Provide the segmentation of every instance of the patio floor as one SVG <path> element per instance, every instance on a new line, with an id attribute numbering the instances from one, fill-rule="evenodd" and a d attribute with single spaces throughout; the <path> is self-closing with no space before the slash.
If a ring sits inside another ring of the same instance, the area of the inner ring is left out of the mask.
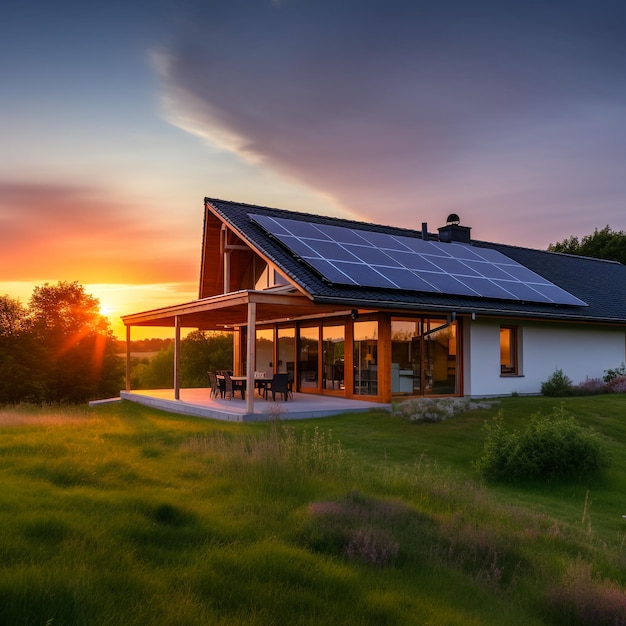
<path id="1" fill-rule="evenodd" d="M 245 401 L 238 397 L 231 400 L 219 398 L 210 398 L 210 388 L 180 389 L 180 400 L 174 399 L 174 389 L 125 391 L 120 392 L 120 398 L 174 413 L 230 421 L 244 422 L 265 421 L 276 419 L 284 420 L 318 418 L 349 412 L 362 412 L 377 409 L 389 409 L 391 405 L 327 396 L 296 393 L 287 402 L 266 400 L 256 395 L 254 401 L 254 413 L 248 413 Z"/>

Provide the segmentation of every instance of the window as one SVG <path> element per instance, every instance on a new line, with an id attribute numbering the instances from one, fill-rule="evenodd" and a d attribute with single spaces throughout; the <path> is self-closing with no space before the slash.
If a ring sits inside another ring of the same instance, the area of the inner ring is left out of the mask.
<path id="1" fill-rule="evenodd" d="M 288 284 L 287 281 L 278 271 L 264 263 L 264 262 L 257 257 L 256 256 L 254 264 L 254 270 L 257 275 L 254 288 L 257 290 L 263 290 Z"/>
<path id="2" fill-rule="evenodd" d="M 457 385 L 459 378 L 457 370 L 458 364 L 458 326 L 456 321 L 450 322 L 445 318 L 420 317 L 412 319 L 406 318 L 393 318 L 391 322 L 392 356 L 391 371 L 392 395 L 451 395 L 457 393 Z"/>
<path id="3" fill-rule="evenodd" d="M 502 326 L 500 329 L 500 364 L 501 374 L 515 375 L 519 374 L 518 357 L 518 327 Z"/>

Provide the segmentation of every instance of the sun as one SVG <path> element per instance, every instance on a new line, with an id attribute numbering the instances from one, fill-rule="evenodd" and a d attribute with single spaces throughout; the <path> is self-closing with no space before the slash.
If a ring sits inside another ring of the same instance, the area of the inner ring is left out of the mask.
<path id="1" fill-rule="evenodd" d="M 103 316 L 108 317 L 112 314 L 114 310 L 112 307 L 105 305 L 101 305 L 99 309 L 99 313 Z"/>

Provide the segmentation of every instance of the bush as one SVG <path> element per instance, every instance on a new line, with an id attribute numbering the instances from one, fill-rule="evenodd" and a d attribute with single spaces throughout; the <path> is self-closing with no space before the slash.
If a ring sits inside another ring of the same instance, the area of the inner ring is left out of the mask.
<path id="1" fill-rule="evenodd" d="M 614 378 L 607 383 L 607 387 L 610 392 L 615 393 L 626 393 L 626 375 L 621 375 Z"/>
<path id="2" fill-rule="evenodd" d="M 541 388 L 541 393 L 545 396 L 565 396 L 572 395 L 573 387 L 571 379 L 566 375 L 564 374 L 562 369 L 556 369 L 555 371 L 548 380 L 542 383 Z"/>
<path id="3" fill-rule="evenodd" d="M 606 393 L 610 390 L 602 379 L 598 378 L 591 378 L 587 377 L 585 380 L 572 388 L 572 394 L 577 396 L 592 395 L 596 395 Z"/>
<path id="4" fill-rule="evenodd" d="M 475 467 L 484 478 L 493 480 L 514 481 L 546 479 L 587 475 L 610 466 L 610 456 L 604 439 L 592 430 L 581 426 L 561 406 L 545 417 L 540 413 L 532 416 L 525 430 L 508 432 L 505 428 L 501 411 L 490 423 L 486 424 L 487 437 L 482 454 L 475 463 Z"/>
<path id="5" fill-rule="evenodd" d="M 605 383 L 610 383 L 614 380 L 621 377 L 626 377 L 626 363 L 622 362 L 621 366 L 617 368 L 604 370 L 605 374 L 603 378 Z"/>

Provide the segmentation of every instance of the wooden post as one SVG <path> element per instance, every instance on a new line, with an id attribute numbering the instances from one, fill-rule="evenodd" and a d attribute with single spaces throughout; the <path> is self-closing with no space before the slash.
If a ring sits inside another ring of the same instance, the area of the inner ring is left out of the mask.
<path id="1" fill-rule="evenodd" d="M 131 364 L 131 348 L 130 350 L 131 327 L 129 324 L 126 328 L 126 361 L 125 384 L 125 390 L 130 392 L 131 388 L 130 378 Z"/>
<path id="2" fill-rule="evenodd" d="M 378 393 L 377 402 L 390 403 L 392 399 L 392 388 L 391 371 L 392 367 L 391 340 L 391 319 L 389 315 L 380 315 L 378 322 L 378 327 L 379 331 L 378 338 Z"/>
<path id="3" fill-rule="evenodd" d="M 246 409 L 248 413 L 254 413 L 254 395 L 255 387 L 254 376 L 256 356 L 256 335 L 255 331 L 256 325 L 256 302 L 249 301 L 248 305 L 247 347 L 246 387 Z"/>
<path id="4" fill-rule="evenodd" d="M 180 316 L 175 316 L 175 332 L 174 355 L 174 394 L 175 400 L 180 400 L 180 333 Z"/>

